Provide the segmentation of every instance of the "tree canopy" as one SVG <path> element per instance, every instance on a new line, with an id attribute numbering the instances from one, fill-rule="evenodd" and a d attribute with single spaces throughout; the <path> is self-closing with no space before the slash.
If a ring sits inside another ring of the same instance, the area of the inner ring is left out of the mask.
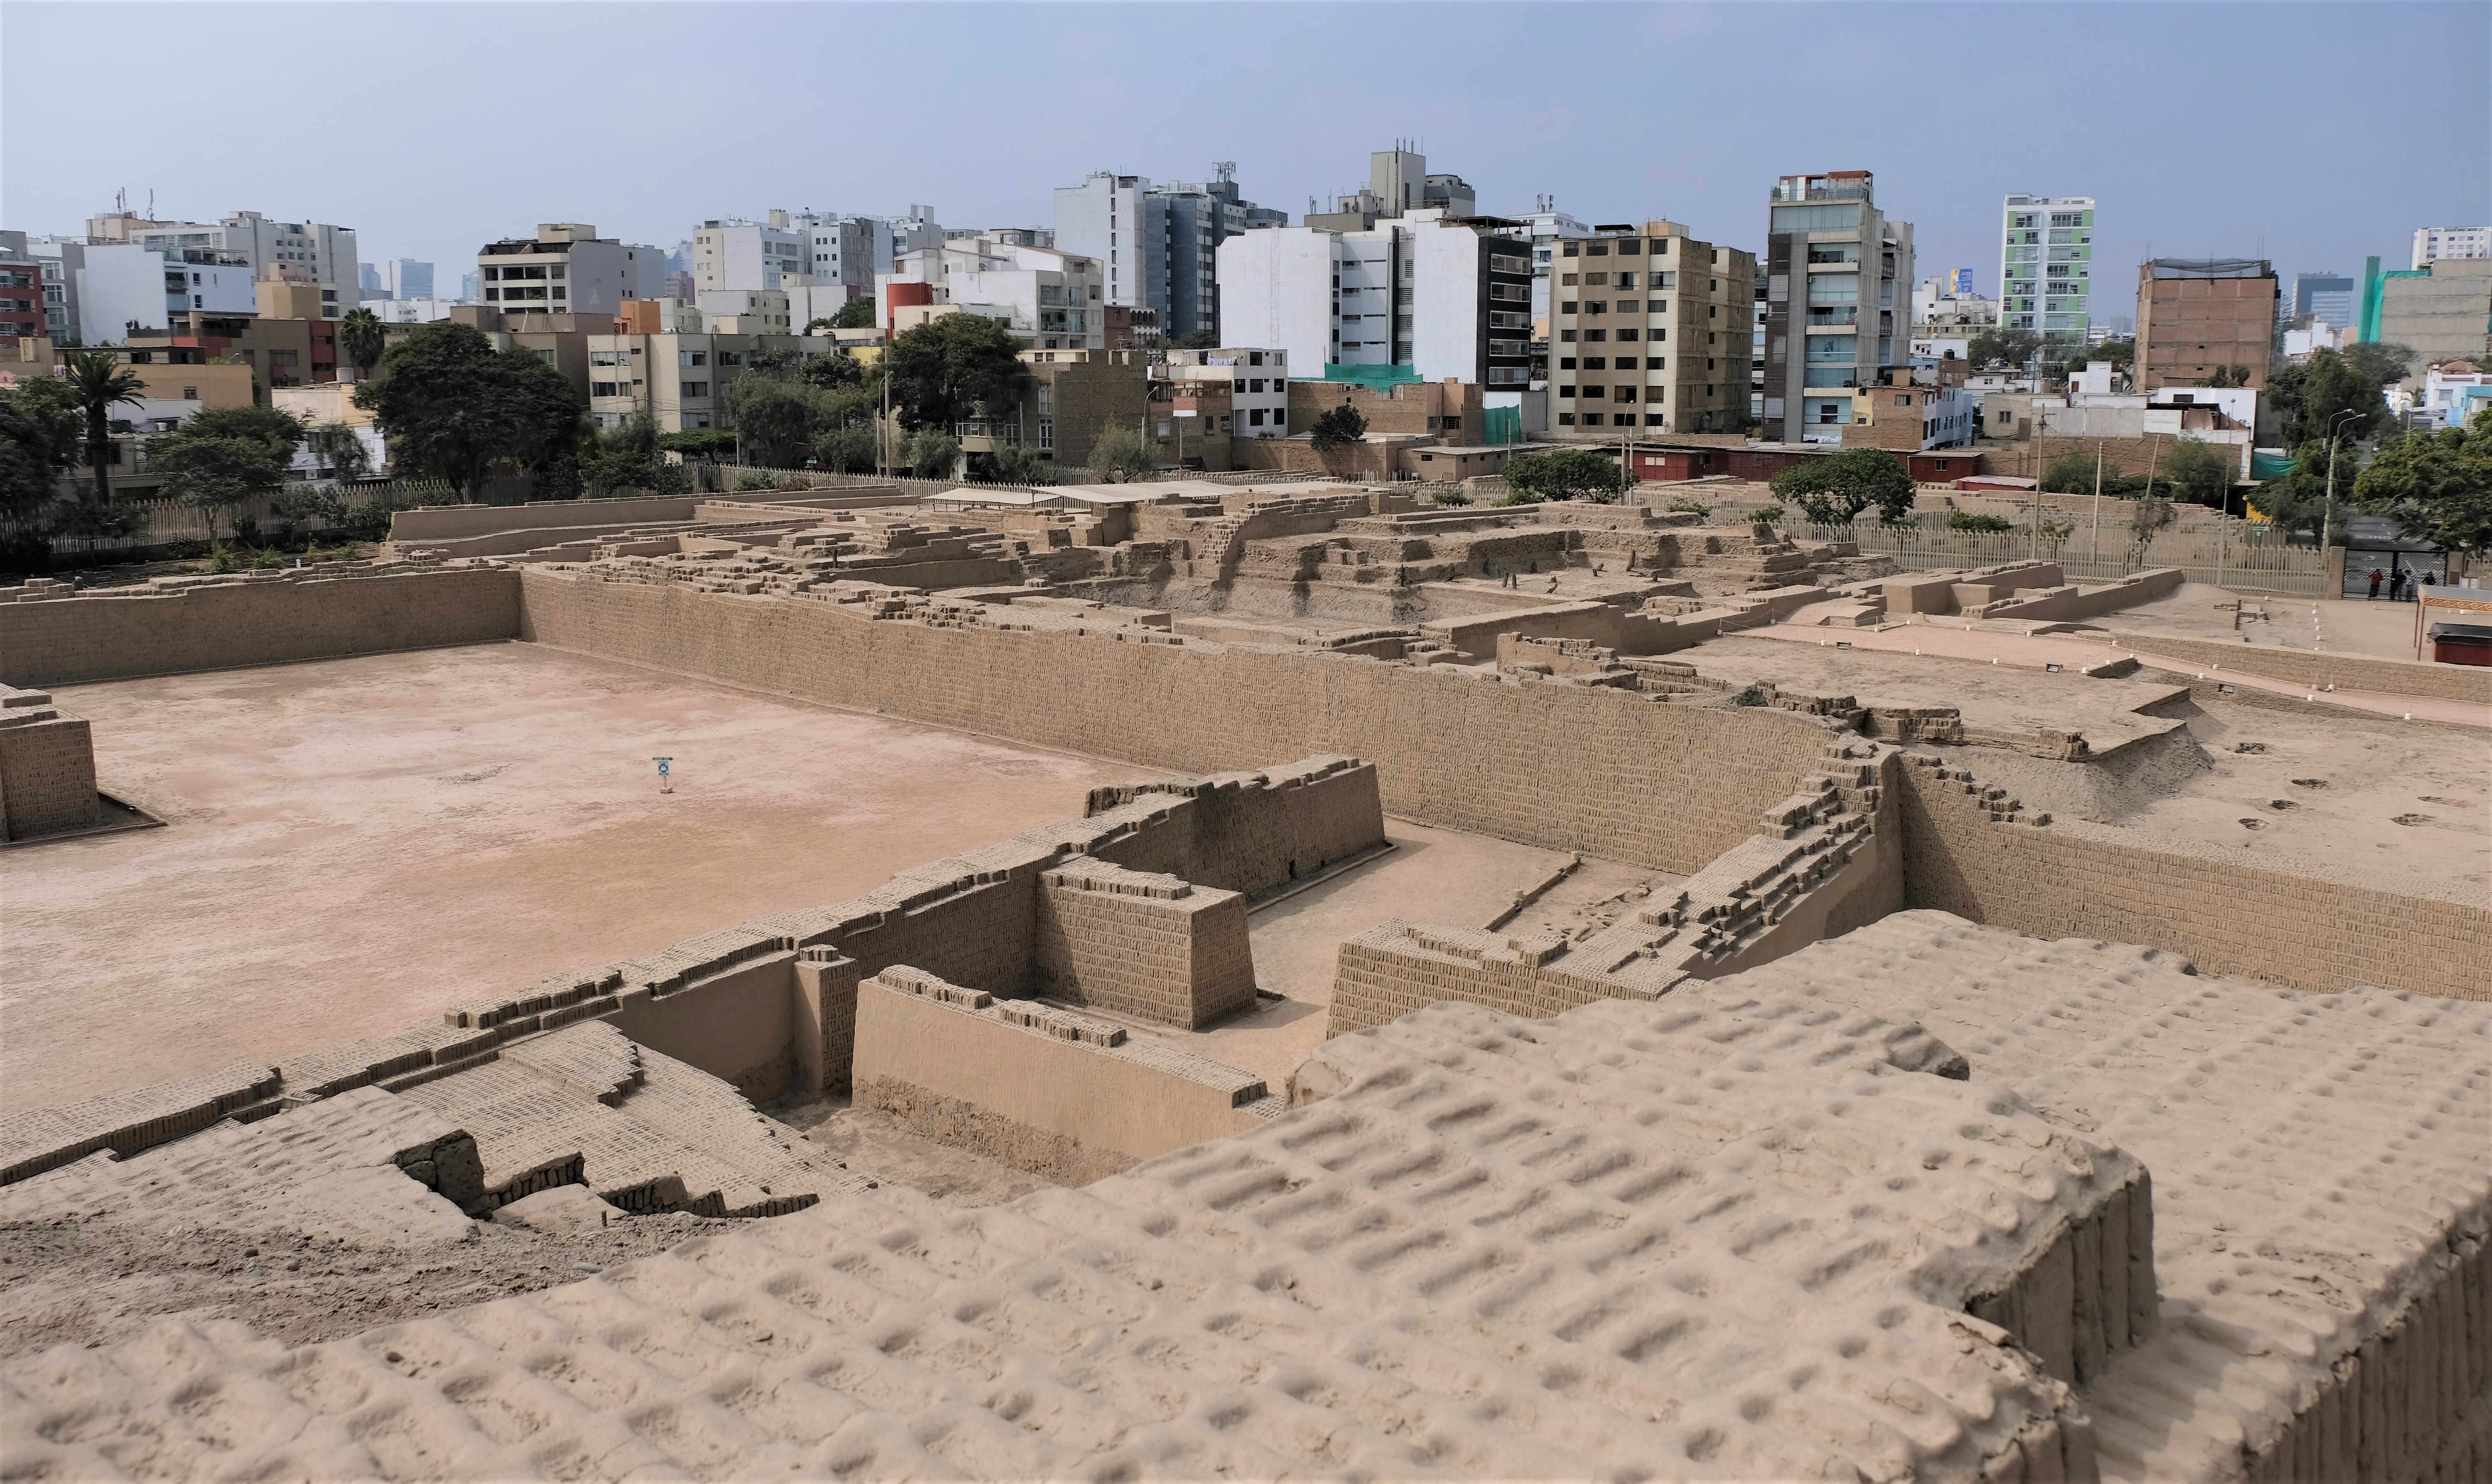
<path id="1" fill-rule="evenodd" d="M 2002 363 L 2013 368 L 2022 368 L 2041 346 L 2040 338 L 2032 331 L 1994 325 L 1983 328 L 1973 336 L 1968 345 L 1967 360 L 1976 368 Z"/>
<path id="2" fill-rule="evenodd" d="M 2296 448 L 2335 434 L 2348 439 L 2366 438 L 2384 427 L 2388 417 L 2384 389 L 2406 375 L 2415 354 L 2403 345 L 2363 343 L 2338 349 L 2319 348 L 2302 365 L 2278 367 L 2270 375 L 2266 390 L 2284 446 Z"/>
<path id="3" fill-rule="evenodd" d="M 876 321 L 875 298 L 869 295 L 849 300 L 831 315 L 827 323 L 832 329 L 872 329 Z"/>
<path id="4" fill-rule="evenodd" d="M 1626 475 L 1616 460 L 1588 449 L 1563 449 L 1543 455 L 1518 455 L 1508 460 L 1500 472 L 1518 503 L 1581 499 L 1612 504 L 1627 487 Z"/>
<path id="5" fill-rule="evenodd" d="M 143 379 L 106 351 L 91 351 L 72 356 L 66 363 L 70 373 L 68 379 L 85 422 L 86 460 L 92 471 L 94 500 L 100 505 L 109 501 L 109 468 L 115 456 L 108 426 L 111 407 L 138 402 L 145 388 Z"/>
<path id="6" fill-rule="evenodd" d="M 635 412 L 617 427 L 602 430 L 591 437 L 581 451 L 578 461 L 581 478 L 589 490 L 601 494 L 615 490 L 636 490 L 656 493 L 679 493 L 689 485 L 684 468 L 665 459 L 653 420 L 644 412 Z"/>
<path id="7" fill-rule="evenodd" d="M 150 441 L 147 452 L 150 467 L 162 476 L 162 492 L 203 512 L 213 539 L 218 516 L 248 499 L 282 488 L 290 472 L 293 456 L 307 434 L 302 423 L 279 409 L 255 406 L 206 409 L 184 421 L 175 430 Z"/>
<path id="8" fill-rule="evenodd" d="M 1319 414 L 1311 427 L 1311 443 L 1316 452 L 1328 455 L 1335 450 L 1360 441 L 1368 430 L 1369 421 L 1350 402 L 1345 401 Z"/>
<path id="9" fill-rule="evenodd" d="M 30 377 L 0 396 L 0 521 L 17 530 L 40 527 L 58 497 L 61 475 L 75 467 L 80 458 L 85 420 L 74 390 L 61 377 Z"/>
<path id="10" fill-rule="evenodd" d="M 2185 434 L 2162 454 L 2159 472 L 2179 498 L 2194 503 L 2224 508 L 2239 469 L 2235 457 L 2222 448 Z"/>
<path id="11" fill-rule="evenodd" d="M 2355 480 L 2354 494 L 2364 510 L 2388 516 L 2407 537 L 2476 556 L 2492 547 L 2492 408 L 2477 412 L 2466 428 L 2406 432 L 2388 439 Z"/>
<path id="12" fill-rule="evenodd" d="M 1774 475 L 1769 485 L 1776 499 L 1788 505 L 1795 505 L 1813 524 L 1847 525 L 1863 510 L 1876 507 L 1884 520 L 1895 521 L 1910 516 L 1917 490 L 1901 460 L 1887 451 L 1861 447 L 1794 465 Z"/>
<path id="13" fill-rule="evenodd" d="M 359 384 L 353 394 L 356 404 L 373 412 L 399 468 L 443 479 L 467 502 L 494 464 L 508 462 L 526 467 L 570 460 L 580 442 L 583 415 L 571 381 L 526 348 L 498 352 L 483 333 L 468 325 L 445 321 L 418 327 L 383 356 L 383 378 Z"/>
<path id="14" fill-rule="evenodd" d="M 380 364 L 386 349 L 386 332 L 383 324 L 371 311 L 358 308 L 347 312 L 340 322 L 337 334 L 337 348 L 357 371 L 359 377 L 368 375 L 373 367 Z"/>
<path id="15" fill-rule="evenodd" d="M 1138 430 L 1119 422 L 1110 422 L 1096 434 L 1086 457 L 1088 466 L 1106 480 L 1112 483 L 1147 480 L 1155 474 L 1157 467 L 1154 455 Z"/>
<path id="16" fill-rule="evenodd" d="M 941 315 L 897 336 L 880 361 L 889 379 L 891 396 L 905 426 L 912 430 L 929 427 L 947 431 L 957 423 L 974 415 L 981 404 L 996 405 L 1016 401 L 1029 375 L 1019 358 L 1020 344 L 1002 325 L 980 314 L 959 312 Z"/>

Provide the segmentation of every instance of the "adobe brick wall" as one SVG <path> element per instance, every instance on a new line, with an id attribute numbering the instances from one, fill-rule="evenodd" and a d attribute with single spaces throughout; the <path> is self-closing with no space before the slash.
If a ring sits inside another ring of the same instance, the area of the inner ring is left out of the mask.
<path id="1" fill-rule="evenodd" d="M 679 584 L 623 584 L 531 569 L 524 574 L 523 638 L 810 700 L 1183 771 L 1204 773 L 1314 754 L 1352 754 L 1376 764 L 1386 813 L 1534 845 L 1693 874 L 1754 829 L 1756 819 L 1820 761 L 1827 725 L 1788 711 L 1676 707 L 1615 689 L 1510 685 L 1347 656 L 1203 643 L 1127 642 L 1112 635 L 875 621 L 845 605 L 704 594 Z"/>
<path id="2" fill-rule="evenodd" d="M 1244 897 L 1234 892 L 1197 886 L 1173 876 L 1131 871 L 1092 859 L 1077 859 L 1039 875 L 1035 894 L 1035 989 L 1051 998 L 1194 1030 L 1255 1003 L 1255 991 Z"/>
<path id="3" fill-rule="evenodd" d="M 1003 1000 L 902 966 L 862 982 L 858 990 L 855 1079 L 861 1102 L 918 1121 L 942 1120 L 925 1132 L 1028 1166 L 1090 1165 L 1081 1154 L 1105 1155 L 1114 1164 L 1142 1160 L 1258 1126 L 1273 1108 L 1248 1109 L 1269 1098 L 1261 1080 L 1251 1074 L 1156 1044 L 1133 1043 L 1112 1024 L 1033 1002 Z"/>
<path id="4" fill-rule="evenodd" d="M 90 723 L 85 719 L 55 707 L 44 693 L 0 687 L 0 839 L 15 840 L 95 826 L 100 820 Z"/>
<path id="5" fill-rule="evenodd" d="M 2147 944 L 2187 956 L 2202 971 L 2327 993 L 2363 985 L 2454 998 L 2492 999 L 2479 966 L 2492 961 L 2492 907 L 2442 883 L 2315 863 L 2291 873 L 2249 864 L 2218 847 L 2170 840 L 2150 843 L 2133 831 L 2074 820 L 2038 825 L 1996 819 L 1978 783 L 1931 757 L 1908 755 L 1902 787 L 1907 906 L 1936 908 L 2032 936 Z"/>
<path id="6" fill-rule="evenodd" d="M 1134 869 L 1164 871 L 1187 881 L 1255 896 L 1384 843 L 1380 783 L 1374 764 L 1347 757 L 1318 757 L 1262 771 L 1092 789 L 1084 814 L 1091 816 L 1137 802 L 1184 804 L 1172 815 L 1177 828 L 1142 833 L 1103 857 Z"/>
<path id="7" fill-rule="evenodd" d="M 2333 684 L 2339 689 L 2458 700 L 2477 704 L 2492 704 L 2492 668 L 2312 652 L 2272 647 L 2171 638 L 2143 632 L 2113 631 L 2108 638 L 2123 649 L 2318 688 Z"/>
<path id="8" fill-rule="evenodd" d="M 138 593 L 0 602 L 0 681 L 22 686 L 53 685 L 511 639 L 520 633 L 519 573 L 500 567 L 432 567 L 401 572 L 384 568 L 350 577 L 261 577 L 199 579 L 179 586 L 158 584 Z"/>

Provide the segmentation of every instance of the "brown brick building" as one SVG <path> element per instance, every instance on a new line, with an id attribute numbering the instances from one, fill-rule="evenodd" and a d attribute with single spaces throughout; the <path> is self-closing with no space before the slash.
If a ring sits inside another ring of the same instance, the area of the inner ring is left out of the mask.
<path id="1" fill-rule="evenodd" d="M 1550 438 L 1602 440 L 1633 428 L 1649 434 L 1735 430 L 1745 426 L 1750 385 L 1756 266 L 1754 254 L 1692 239 L 1678 223 L 1656 219 L 1640 224 L 1598 225 L 1594 238 L 1558 242 L 1551 295 Z"/>
<path id="2" fill-rule="evenodd" d="M 2208 384 L 2221 369 L 2246 368 L 2245 385 L 2264 389 L 2270 369 L 2281 286 L 2270 261 L 2249 259 L 2156 259 L 2140 266 L 2137 301 L 2137 362 L 2140 391 Z"/>

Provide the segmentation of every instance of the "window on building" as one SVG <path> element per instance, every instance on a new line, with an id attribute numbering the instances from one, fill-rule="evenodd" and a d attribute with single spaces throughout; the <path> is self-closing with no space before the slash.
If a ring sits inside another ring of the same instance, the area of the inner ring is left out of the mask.
<path id="1" fill-rule="evenodd" d="M 1578 331 L 1571 329 L 1562 329 L 1558 332 L 1560 342 L 1575 342 L 1578 339 Z"/>
<path id="2" fill-rule="evenodd" d="M 680 395 L 685 398 L 706 398 L 709 394 L 709 383 L 705 381 L 697 381 L 686 380 L 679 383 Z"/>
<path id="3" fill-rule="evenodd" d="M 1636 275 L 1631 272 L 1619 272 L 1616 277 L 1616 286 L 1619 288 L 1632 288 L 1636 286 Z"/>
<path id="4" fill-rule="evenodd" d="M 1573 241 L 1567 241 L 1562 244 L 1561 252 L 1564 257 L 1573 258 L 1579 255 L 1581 244 Z"/>
<path id="5" fill-rule="evenodd" d="M 1605 273 L 1588 273 L 1584 276 L 1584 282 L 1586 286 L 1607 286 L 1609 282 L 1609 275 Z"/>
<path id="6" fill-rule="evenodd" d="M 611 381 L 592 381 L 591 387 L 592 397 L 613 397 L 619 395 L 616 383 Z"/>
<path id="7" fill-rule="evenodd" d="M 1609 312 L 1609 302 L 1605 300 L 1585 300 L 1583 312 L 1587 315 L 1601 315 Z"/>
<path id="8" fill-rule="evenodd" d="M 1617 339 L 1621 341 L 1633 341 L 1639 338 L 1639 332 L 1637 328 L 1631 327 L 1622 327 L 1617 331 Z"/>
<path id="9" fill-rule="evenodd" d="M 695 350 L 679 350 L 679 367 L 686 368 L 701 367 L 707 364 L 706 352 Z"/>
<path id="10" fill-rule="evenodd" d="M 1585 255 L 1589 256 L 1601 256 L 1609 254 L 1609 245 L 1604 242 L 1589 242 L 1585 245 Z"/>
<path id="11" fill-rule="evenodd" d="M 1607 340 L 1607 330 L 1598 328 L 1593 328 L 1584 331 L 1584 339 L 1587 341 L 1601 341 Z"/>
<path id="12" fill-rule="evenodd" d="M 1576 396 L 1576 387 L 1571 384 L 1560 384 L 1558 388 L 1558 395 L 1562 400 L 1573 400 Z"/>

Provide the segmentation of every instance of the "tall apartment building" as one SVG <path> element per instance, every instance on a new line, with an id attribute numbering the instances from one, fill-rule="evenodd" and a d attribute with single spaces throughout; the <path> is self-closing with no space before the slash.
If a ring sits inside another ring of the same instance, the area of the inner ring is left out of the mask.
<path id="1" fill-rule="evenodd" d="M 1836 171 L 1781 177 L 1770 195 L 1765 271 L 1767 282 L 1765 365 L 1761 410 L 1764 436 L 1769 440 L 1840 442 L 1840 427 L 1852 417 L 1854 388 L 1878 384 L 1881 368 L 1906 365 L 1910 285 L 1914 276 L 1912 223 L 1890 220 L 1877 207 L 1870 171 Z"/>
<path id="2" fill-rule="evenodd" d="M 1534 272 L 1532 312 L 1535 319 L 1545 318 L 1550 312 L 1551 295 L 1549 291 L 1557 244 L 1564 240 L 1592 236 L 1592 228 L 1569 215 L 1555 209 L 1553 201 L 1543 196 L 1534 213 L 1523 219 L 1533 249 L 1532 256 Z"/>
<path id="3" fill-rule="evenodd" d="M 486 306 L 513 312 L 616 313 L 624 300 L 657 298 L 664 282 L 664 253 L 657 248 L 598 237 L 594 225 L 583 223 L 541 223 L 531 239 L 507 239 L 485 245 L 477 255 Z"/>
<path id="4" fill-rule="evenodd" d="M 2137 362 L 2140 390 L 2205 385 L 2220 371 L 2229 379 L 2237 367 L 2246 374 L 2246 386 L 2264 389 L 2271 365 L 2281 286 L 2270 261 L 2255 259 L 2155 259 L 2140 266 L 2137 294 Z"/>
<path id="5" fill-rule="evenodd" d="M 381 275 L 389 298 L 427 300 L 434 298 L 434 265 L 430 262 L 402 258 L 386 260 Z"/>
<path id="6" fill-rule="evenodd" d="M 386 279 L 381 264 L 364 262 L 358 264 L 357 279 L 360 295 L 374 298 L 389 298 Z"/>
<path id="7" fill-rule="evenodd" d="M 129 223 L 123 240 L 157 251 L 204 252 L 240 256 L 253 278 L 280 277 L 281 264 L 310 281 L 340 289 L 340 302 L 350 310 L 362 297 L 357 237 L 354 228 L 318 223 L 275 221 L 256 211 L 229 212 L 220 223 Z"/>
<path id="8" fill-rule="evenodd" d="M 2410 267 L 2418 271 L 2434 260 L 2492 257 L 2492 226 L 2430 227 L 2418 229 L 2414 235 Z"/>
<path id="9" fill-rule="evenodd" d="M 734 219 L 704 221 L 695 228 L 683 254 L 696 294 L 722 291 L 774 291 L 798 288 L 836 289 L 839 302 L 871 295 L 876 276 L 892 270 L 895 235 L 893 223 L 875 217 L 773 209 L 762 223 Z"/>
<path id="10" fill-rule="evenodd" d="M 1210 182 L 1152 184 L 1146 177 L 1096 171 L 1078 186 L 1056 189 L 1053 246 L 1096 259 L 1106 267 L 1108 304 L 1156 311 L 1162 332 L 1172 337 L 1218 333 L 1221 322 L 1217 251 L 1221 241 L 1248 230 L 1286 224 L 1287 215 L 1241 198 L 1231 163 L 1220 163 Z"/>
<path id="11" fill-rule="evenodd" d="M 1404 368 L 1421 380 L 1458 379 L 1486 387 L 1491 407 L 1518 405 L 1530 374 L 1531 244 L 1521 222 L 1469 216 L 1455 220 L 1439 208 L 1421 208 L 1352 230 L 1307 226 L 1252 231 L 1224 241 L 1219 251 L 1227 339 L 1233 343 L 1283 348 L 1299 377 L 1339 376 L 1319 368 Z"/>
<path id="12" fill-rule="evenodd" d="M 2404 385 L 2409 391 L 2419 387 L 2431 367 L 2454 360 L 2475 360 L 2492 354 L 2492 257 L 2436 259 L 2418 270 L 2382 271 L 2379 258 L 2367 258 L 2359 321 L 2351 340 L 2404 345 L 2416 354 Z"/>
<path id="13" fill-rule="evenodd" d="M 1633 224 L 1596 225 L 1589 238 L 1559 241 L 1552 284 L 1550 437 L 1604 438 L 1628 429 L 1658 432 L 1732 431 L 1746 426 L 1755 311 L 1756 255 L 1690 238 L 1685 227 L 1663 219 Z"/>
<path id="14" fill-rule="evenodd" d="M 2002 327 L 2035 332 L 2047 341 L 2078 346 L 2087 342 L 2090 320 L 2092 240 L 2095 220 L 2094 197 L 2010 194 L 2004 198 L 2000 279 L 2000 314 Z"/>
<path id="15" fill-rule="evenodd" d="M 2298 273 L 2294 282 L 2291 313 L 2294 318 L 2307 316 L 2333 329 L 2342 330 L 2356 323 L 2358 312 L 2356 301 L 2357 282 L 2352 277 L 2330 271 Z"/>
<path id="16" fill-rule="evenodd" d="M 87 345 L 120 345 L 135 336 L 168 333 L 176 321 L 193 312 L 252 317 L 258 311 L 255 277 L 243 253 L 207 248 L 159 248 L 133 242 L 86 246 L 76 274 L 80 331 Z"/>
<path id="17" fill-rule="evenodd" d="M 902 254 L 891 273 L 877 279 L 877 320 L 888 332 L 899 333 L 940 313 L 970 312 L 995 319 L 1031 350 L 1110 349 L 1103 265 L 1093 259 L 1059 249 L 1045 249 L 976 237 L 953 239 Z"/>
<path id="18" fill-rule="evenodd" d="M 1414 211 L 1433 209 L 1449 218 L 1466 218 L 1477 215 L 1476 192 L 1457 174 L 1428 172 L 1426 157 L 1407 147 L 1407 141 L 1398 141 L 1392 150 L 1372 153 L 1370 182 L 1364 189 L 1338 197 L 1334 212 L 1316 212 L 1313 201 L 1304 224 L 1329 230 L 1367 230 L 1378 221 L 1395 219 Z"/>
<path id="19" fill-rule="evenodd" d="M 80 303 L 77 290 L 77 272 L 83 265 L 88 239 L 82 236 L 23 234 L 23 254 L 39 268 L 43 315 L 43 334 L 57 345 L 81 344 Z"/>

